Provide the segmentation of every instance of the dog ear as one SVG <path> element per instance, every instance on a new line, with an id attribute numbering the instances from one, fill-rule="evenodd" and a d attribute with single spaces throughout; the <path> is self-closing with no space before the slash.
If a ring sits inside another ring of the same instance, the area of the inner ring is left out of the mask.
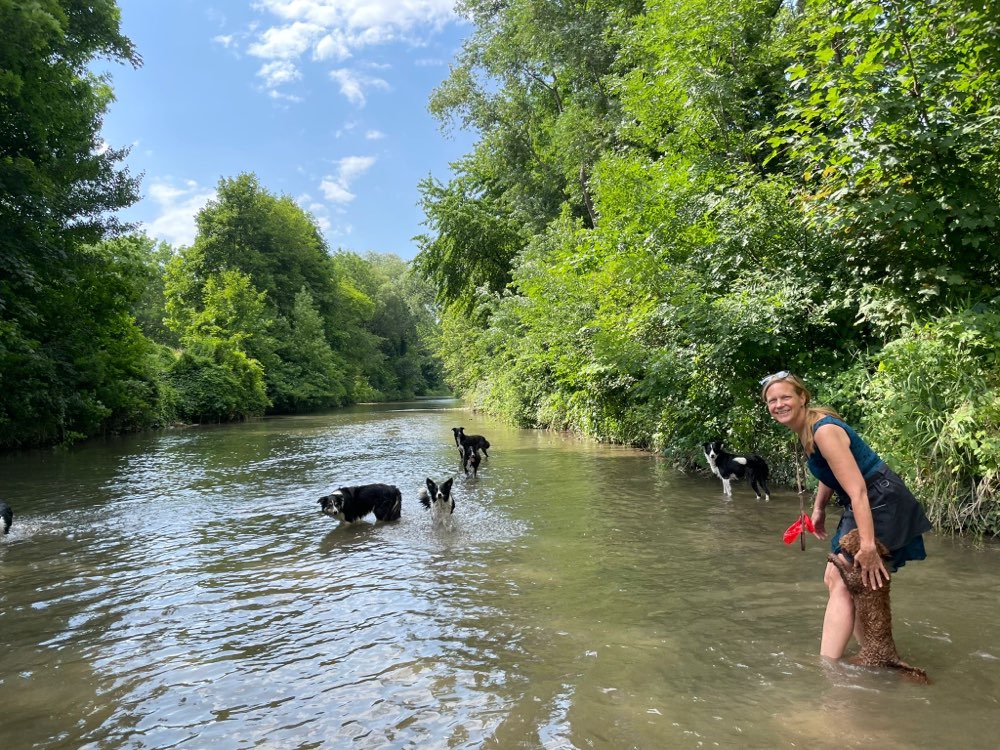
<path id="1" fill-rule="evenodd" d="M 426 486 L 428 490 L 432 496 L 436 494 L 437 488 L 436 484 L 429 478 L 426 478 Z"/>
<path id="2" fill-rule="evenodd" d="M 441 487 L 446 494 L 450 492 L 450 489 L 454 480 L 454 477 L 451 477 L 442 484 Z"/>

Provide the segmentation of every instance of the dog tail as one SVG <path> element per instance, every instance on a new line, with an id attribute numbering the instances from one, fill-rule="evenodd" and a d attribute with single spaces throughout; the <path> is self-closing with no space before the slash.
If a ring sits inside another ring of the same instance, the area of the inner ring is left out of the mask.
<path id="1" fill-rule="evenodd" d="M 425 508 L 429 509 L 431 505 L 431 499 L 428 490 L 425 488 L 421 488 L 418 493 L 418 498 L 420 502 Z"/>

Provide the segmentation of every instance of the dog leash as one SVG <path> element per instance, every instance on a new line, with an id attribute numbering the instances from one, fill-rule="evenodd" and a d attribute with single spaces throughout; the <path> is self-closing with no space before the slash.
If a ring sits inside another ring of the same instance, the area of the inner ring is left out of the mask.
<path id="1" fill-rule="evenodd" d="M 784 544 L 792 544 L 797 536 L 800 542 L 800 550 L 806 551 L 805 538 L 806 531 L 815 533 L 815 527 L 810 516 L 806 515 L 804 498 L 805 492 L 802 480 L 798 441 L 796 440 L 794 447 L 794 456 L 798 494 L 800 503 L 800 511 L 798 519 L 785 531 L 783 538 Z"/>
<path id="2" fill-rule="evenodd" d="M 808 531 L 812 533 L 815 531 L 815 527 L 810 517 L 805 514 L 804 507 L 800 507 L 800 516 L 784 533 L 783 538 L 784 544 L 792 544 L 798 536 L 800 540 L 801 550 L 805 550 L 805 532 Z"/>
<path id="3" fill-rule="evenodd" d="M 804 493 L 800 488 L 799 492 L 800 508 L 800 517 L 804 519 L 806 518 L 805 512 Z M 805 540 L 806 525 L 802 524 L 800 531 L 800 548 L 803 552 L 806 549 Z"/>

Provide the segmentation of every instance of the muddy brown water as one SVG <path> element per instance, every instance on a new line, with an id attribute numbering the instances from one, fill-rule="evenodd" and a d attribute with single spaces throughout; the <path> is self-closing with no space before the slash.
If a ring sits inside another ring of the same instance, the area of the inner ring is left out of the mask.
<path id="1" fill-rule="evenodd" d="M 240 748 L 520 748 L 622 750 L 630 748 L 993 748 L 1000 733 L 1000 546 L 930 535 L 928 560 L 906 566 L 893 578 L 894 632 L 901 656 L 931 674 L 932 686 L 909 685 L 894 674 L 827 662 L 816 655 L 825 596 L 822 580 L 827 545 L 811 538 L 804 552 L 780 539 L 799 509 L 794 491 L 779 488 L 765 504 L 739 483 L 729 501 L 715 478 L 680 474 L 652 455 L 557 434 L 509 428 L 445 400 L 356 407 L 320 415 L 276 418 L 248 424 L 178 430 L 0 458 L 0 494 L 17 512 L 12 534 L 0 541 L 0 747 L 93 749 Z M 398 523 L 343 526 L 319 513 L 317 498 L 338 486 L 371 481 L 393 482 L 403 490 L 403 517 Z M 455 478 L 456 524 L 451 533 L 433 528 L 416 495 L 426 476 L 441 480 L 460 470 L 450 427 L 487 435 L 493 445 L 476 481 Z"/>

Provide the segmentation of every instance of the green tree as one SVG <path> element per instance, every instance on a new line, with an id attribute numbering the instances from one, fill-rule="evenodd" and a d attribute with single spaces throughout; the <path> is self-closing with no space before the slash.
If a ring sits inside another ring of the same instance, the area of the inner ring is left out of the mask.
<path id="1" fill-rule="evenodd" d="M 641 155 L 652 157 L 682 155 L 702 163 L 702 169 L 715 169 L 724 173 L 748 170 L 763 174 L 770 149 L 760 142 L 759 129 L 771 123 L 785 95 L 784 60 L 775 49 L 786 14 L 782 0 L 737 0 L 721 3 L 710 0 L 648 0 L 644 14 L 636 19 L 634 31 L 625 35 L 624 49 L 616 66 L 617 76 L 608 83 L 621 99 L 624 112 L 618 137 Z"/>
<path id="2" fill-rule="evenodd" d="M 181 335 L 182 343 L 186 345 L 199 338 L 205 338 L 225 340 L 235 348 L 249 354 L 267 352 L 271 347 L 268 332 L 272 322 L 267 302 L 267 293 L 256 290 L 250 277 L 236 270 L 227 270 L 209 276 L 203 289 L 203 306 L 193 317 L 189 326 Z"/>
<path id="3" fill-rule="evenodd" d="M 448 77 L 432 96 L 430 110 L 446 127 L 457 122 L 482 134 L 472 153 L 455 164 L 455 176 L 447 186 L 429 177 L 420 186 L 429 234 L 420 237 L 416 268 L 438 286 L 442 303 L 461 303 L 468 313 L 480 286 L 499 293 L 511 279 L 516 258 L 532 235 L 540 232 L 566 209 L 592 227 L 596 221 L 591 182 L 592 172 L 602 152 L 613 145 L 618 109 L 604 81 L 616 57 L 618 38 L 608 30 L 642 8 L 641 2 L 513 0 L 502 4 L 484 0 L 468 0 L 458 6 L 475 25 Z"/>
<path id="4" fill-rule="evenodd" d="M 119 10 L 113 1 L 40 0 L 28 4 L 2 0 L 0 10 L 0 184 L 0 447 L 44 444 L 139 424 L 147 420 L 135 409 L 134 384 L 150 382 L 145 366 L 148 348 L 127 314 L 134 300 L 132 259 L 98 244 L 123 229 L 112 212 L 137 200 L 137 182 L 120 163 L 126 152 L 103 145 L 99 136 L 102 118 L 113 98 L 107 77 L 93 74 L 88 67 L 97 59 L 137 65 L 140 61 L 130 41 L 120 33 Z M 107 307 L 97 307 L 92 300 L 101 300 Z M 94 298 L 81 295 L 85 288 Z"/>
<path id="5" fill-rule="evenodd" d="M 110 242 L 77 248 L 73 256 L 74 284 L 61 284 L 37 300 L 37 313 L 47 325 L 36 340 L 23 337 L 26 326 L 17 331 L 21 336 L 8 336 L 0 350 L 0 390 L 4 408 L 0 422 L 0 444 L 6 447 L 42 445 L 72 441 L 97 434 L 129 431 L 160 424 L 169 419 L 169 395 L 161 388 L 162 364 L 156 348 L 136 327 L 133 312 L 147 279 L 143 257 L 127 244 Z M 5 324 L 6 334 L 16 330 Z"/>
<path id="6" fill-rule="evenodd" d="M 274 346 L 268 332 L 272 322 L 266 302 L 266 293 L 257 291 L 248 276 L 233 269 L 208 276 L 202 292 L 203 302 L 199 310 L 188 316 L 186 329 L 178 331 L 184 351 L 171 369 L 170 380 L 178 395 L 178 411 L 183 419 L 198 422 L 222 422 L 261 416 L 270 403 L 266 389 L 264 368 L 259 358 L 270 359 Z"/>
<path id="7" fill-rule="evenodd" d="M 416 264 L 445 304 L 436 345 L 451 383 L 477 405 L 519 424 L 577 430 L 604 439 L 655 447 L 682 465 L 703 464 L 699 442 L 714 436 L 770 456 L 777 477 L 792 482 L 795 470 L 787 435 L 774 426 L 759 402 L 758 378 L 788 368 L 807 378 L 819 401 L 831 404 L 868 433 L 886 456 L 901 455 L 942 526 L 997 534 L 996 343 L 997 275 L 998 45 L 996 0 L 911 3 L 894 0 L 743 1 L 649 0 L 644 5 L 515 1 L 464 4 L 477 27 L 452 73 L 432 99 L 432 110 L 479 130 L 482 137 L 446 186 L 428 179 L 422 187 L 428 226 Z M 593 77 L 578 62 L 593 51 L 608 55 Z M 580 190 L 572 183 L 573 165 L 584 166 Z"/>
<path id="8" fill-rule="evenodd" d="M 844 250 L 843 259 L 861 283 L 890 288 L 910 311 L 990 296 L 1000 283 L 1000 256 L 994 250 L 1000 240 L 1000 162 L 1000 7 L 995 0 L 905 3 L 901 0 L 825 0 L 811 4 L 788 43 L 790 94 L 770 141 L 782 156 L 790 159 L 801 182 L 803 204 L 811 221 L 836 237 Z"/>
<path id="9" fill-rule="evenodd" d="M 267 293 L 268 299 L 276 312 L 287 316 L 294 306 L 296 296 L 303 287 L 308 289 L 328 324 L 336 324 L 336 285 L 326 243 L 312 219 L 288 196 L 275 196 L 261 186 L 255 174 L 244 173 L 232 179 L 222 178 L 217 187 L 217 197 L 202 209 L 197 216 L 198 231 L 194 245 L 197 252 L 190 254 L 192 276 L 202 284 L 209 274 L 227 270 L 238 270 L 250 277 L 257 288 Z"/>
<path id="10" fill-rule="evenodd" d="M 338 406 L 346 404 L 350 385 L 350 371 L 343 358 L 334 353 L 326 338 L 322 320 L 309 292 L 303 289 L 298 293 L 289 320 L 280 319 L 275 334 L 276 345 L 276 360 L 267 373 L 274 409 L 280 412 L 292 412 Z"/>
<path id="11" fill-rule="evenodd" d="M 136 243 L 145 259 L 145 264 L 147 273 L 145 285 L 135 310 L 137 324 L 146 336 L 159 343 L 174 347 L 179 346 L 179 340 L 174 332 L 166 326 L 166 307 L 165 284 L 167 266 L 174 257 L 174 249 L 165 242 L 156 243 L 144 235 L 131 235 L 124 241 Z"/>
<path id="12" fill-rule="evenodd" d="M 502 292 L 511 281 L 511 269 L 515 258 L 524 245 L 522 231 L 503 195 L 492 191 L 487 181 L 478 179 L 477 175 L 466 173 L 444 185 L 430 177 L 420 182 L 421 198 L 426 224 L 432 233 L 416 237 L 420 249 L 415 261 L 415 268 L 436 285 L 439 300 L 445 305 L 458 304 L 471 310 L 477 289 L 484 288 L 494 292 Z"/>

